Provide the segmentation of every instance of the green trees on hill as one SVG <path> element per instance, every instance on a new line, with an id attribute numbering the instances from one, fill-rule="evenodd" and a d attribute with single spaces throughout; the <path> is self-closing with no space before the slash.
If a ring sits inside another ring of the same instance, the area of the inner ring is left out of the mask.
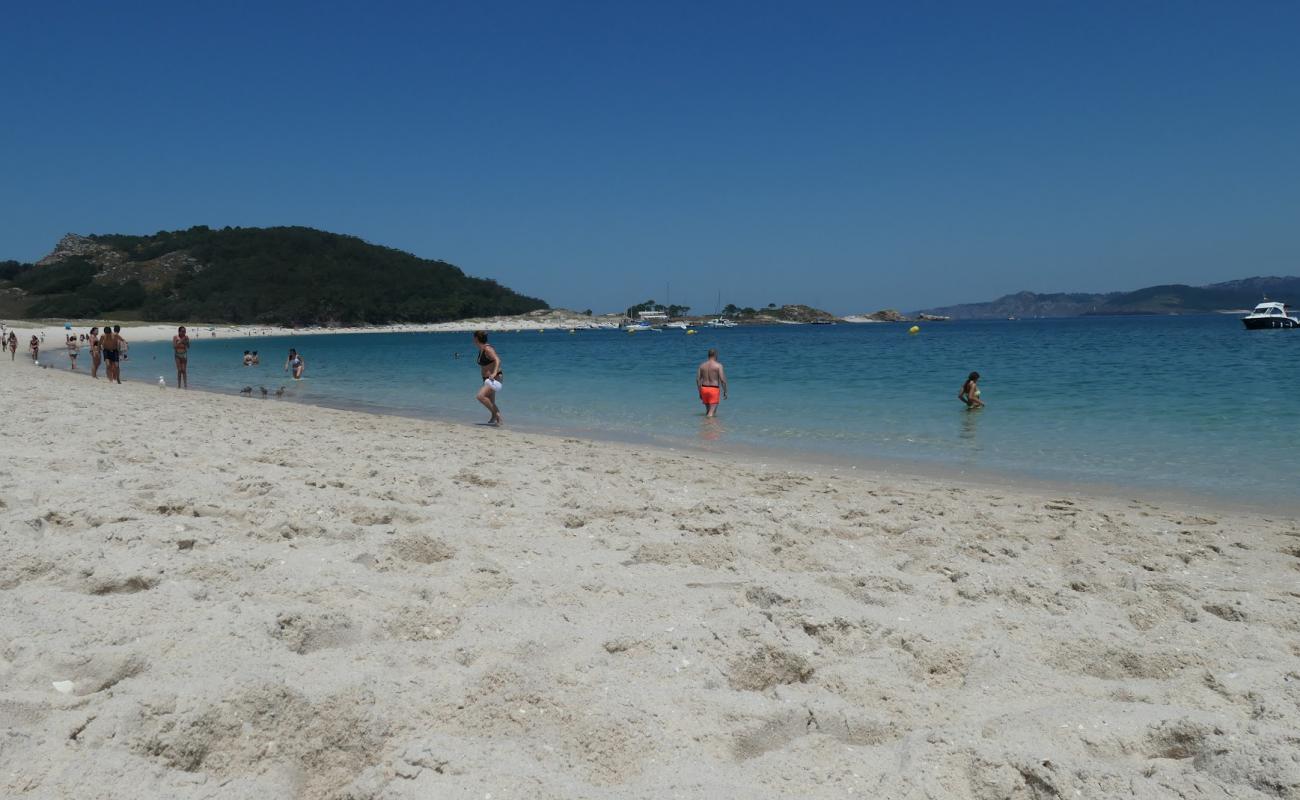
<path id="1" fill-rule="evenodd" d="M 0 261 L 0 281 L 12 281 L 25 272 L 31 269 L 33 265 L 11 260 Z"/>
<path id="2" fill-rule="evenodd" d="M 676 304 L 666 306 L 658 303 L 652 299 L 630 307 L 626 311 L 626 316 L 630 318 L 634 318 L 640 313 L 646 311 L 660 311 L 664 312 L 671 317 L 678 317 L 687 315 L 690 311 L 690 307 Z"/>
<path id="3" fill-rule="evenodd" d="M 303 325 L 441 321 L 474 316 L 517 314 L 548 307 L 544 301 L 518 294 L 492 280 L 470 277 L 450 263 L 424 259 L 395 249 L 369 244 L 358 238 L 299 227 L 211 229 L 201 225 L 184 231 L 162 231 L 150 236 L 101 235 L 88 238 L 125 256 L 125 262 L 96 278 L 96 267 L 80 256 L 16 275 L 16 284 L 30 294 L 41 295 L 28 312 L 33 316 L 93 317 L 108 311 L 136 310 L 143 319 Z"/>

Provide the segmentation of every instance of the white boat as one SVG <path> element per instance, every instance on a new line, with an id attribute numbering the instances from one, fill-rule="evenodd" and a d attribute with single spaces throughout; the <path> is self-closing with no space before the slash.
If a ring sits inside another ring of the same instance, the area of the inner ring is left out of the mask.
<path id="1" fill-rule="evenodd" d="M 670 322 L 663 326 L 666 329 L 688 330 L 688 324 L 683 321 L 673 321 L 675 322 Z"/>
<path id="2" fill-rule="evenodd" d="M 658 330 L 649 323 L 644 321 L 628 321 L 623 325 L 623 329 L 629 332 L 646 331 L 653 331 Z"/>
<path id="3" fill-rule="evenodd" d="M 717 328 L 732 328 L 737 327 L 737 323 L 729 319 L 722 317 L 718 317 L 706 323 L 708 327 Z"/>
<path id="4" fill-rule="evenodd" d="M 1257 305 L 1251 313 L 1241 319 L 1247 330 L 1287 328 L 1300 328 L 1300 319 L 1290 313 L 1286 305 L 1279 302 L 1264 302 Z"/>

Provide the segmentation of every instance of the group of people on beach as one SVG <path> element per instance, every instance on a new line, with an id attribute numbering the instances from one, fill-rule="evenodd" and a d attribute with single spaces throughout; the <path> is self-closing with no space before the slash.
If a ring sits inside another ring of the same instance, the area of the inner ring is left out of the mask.
<path id="1" fill-rule="evenodd" d="M 99 327 L 92 327 L 88 333 L 66 335 L 64 344 L 68 355 L 71 370 L 75 371 L 82 343 L 88 344 L 91 357 L 91 377 L 98 379 L 100 366 L 104 366 L 106 378 L 111 382 L 121 383 L 121 362 L 127 358 L 128 343 L 120 332 L 120 326 L 105 325 L 102 332 Z M 40 350 L 44 335 L 32 334 L 29 343 L 29 351 L 33 362 L 39 364 Z M 11 360 L 15 360 L 19 342 L 15 331 L 10 330 L 6 339 L 0 342 L 0 350 L 7 345 L 11 355 Z"/>

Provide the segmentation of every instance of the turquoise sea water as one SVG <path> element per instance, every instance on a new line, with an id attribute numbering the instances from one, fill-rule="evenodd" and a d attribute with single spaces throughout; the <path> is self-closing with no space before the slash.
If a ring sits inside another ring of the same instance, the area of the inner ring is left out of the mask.
<path id="1" fill-rule="evenodd" d="M 508 374 L 499 403 L 511 427 L 724 449 L 769 450 L 831 460 L 893 460 L 1062 481 L 1165 489 L 1288 505 L 1300 486 L 1300 331 L 1245 331 L 1235 316 L 926 323 L 918 336 L 899 325 L 788 326 L 683 332 L 550 331 L 492 334 Z M 190 367 L 192 386 L 235 394 L 243 385 L 288 386 L 288 400 L 471 422 L 485 421 L 486 413 L 472 398 L 480 383 L 469 334 L 376 334 L 259 338 L 207 337 L 195 338 Z M 728 370 L 732 392 L 717 421 L 705 421 L 693 387 L 694 369 L 709 347 L 717 347 Z M 129 379 L 174 381 L 168 342 L 133 344 L 123 375 Z M 954 396 L 970 370 L 979 370 L 986 409 L 969 413 Z M 308 358 L 307 380 L 294 383 L 281 368 L 289 346 L 297 346 Z M 255 369 L 240 366 L 244 349 L 259 349 L 264 363 Z"/>

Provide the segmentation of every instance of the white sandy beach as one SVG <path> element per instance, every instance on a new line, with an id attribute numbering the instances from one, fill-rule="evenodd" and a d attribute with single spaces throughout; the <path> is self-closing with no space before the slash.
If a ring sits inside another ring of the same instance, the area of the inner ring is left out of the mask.
<path id="1" fill-rule="evenodd" d="M 466 319 L 440 323 L 395 323 L 382 325 L 343 327 L 295 327 L 195 322 L 163 323 L 144 323 L 109 319 L 64 321 L 46 320 L 3 320 L 8 328 L 16 331 L 20 340 L 20 349 L 25 351 L 29 337 L 34 334 L 46 336 L 44 347 L 62 344 L 65 335 L 86 333 L 93 327 L 101 327 L 106 323 L 122 325 L 122 336 L 130 342 L 143 341 L 168 341 L 176 334 L 178 325 L 185 325 L 192 339 L 327 335 L 332 334 L 422 332 L 470 332 L 476 330 L 501 331 L 526 330 L 566 330 L 587 328 L 596 323 L 612 324 L 611 318 L 588 317 L 559 309 L 521 315 Z"/>
<path id="2" fill-rule="evenodd" d="M 130 384 L 117 386 L 34 366 L 0 360 L 4 418 L 0 443 L 0 796 L 30 798 L 967 798 L 1300 798 L 1300 526 L 1294 518 L 892 476 L 738 464 L 725 459 Z"/>

